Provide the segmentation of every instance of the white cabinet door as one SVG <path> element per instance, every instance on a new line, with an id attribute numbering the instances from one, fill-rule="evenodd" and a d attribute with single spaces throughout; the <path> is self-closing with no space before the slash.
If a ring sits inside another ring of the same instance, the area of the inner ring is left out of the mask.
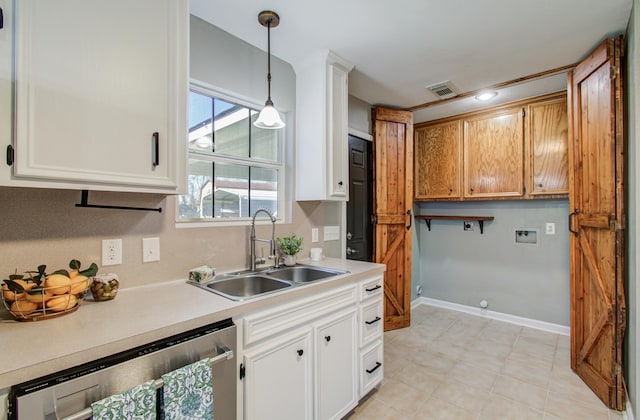
<path id="1" fill-rule="evenodd" d="M 358 381 L 357 364 L 357 330 L 356 311 L 354 307 L 348 311 L 329 317 L 316 327 L 316 419 L 338 419 L 342 417 L 358 404 L 357 388 Z"/>
<path id="2" fill-rule="evenodd" d="M 328 184 L 328 196 L 334 199 L 347 201 L 348 197 L 348 96 L 348 71 L 343 67 L 332 63 L 328 68 L 328 86 L 329 94 L 327 103 L 329 119 L 327 123 L 329 128 L 328 149 L 328 165 L 327 172 L 329 177 Z"/>
<path id="3" fill-rule="evenodd" d="M 12 106 L 12 38 L 13 24 L 12 15 L 12 0 L 0 0 L 0 7 L 2 11 L 4 23 L 4 27 L 0 30 L 0 150 L 2 158 L 0 162 L 0 178 L 7 178 L 10 171 L 9 167 L 5 162 L 5 155 L 6 149 L 12 142 L 11 138 L 12 132 L 13 117 Z"/>
<path id="4" fill-rule="evenodd" d="M 307 328 L 295 333 L 280 337 L 258 347 L 253 351 L 245 353 L 244 358 L 246 375 L 244 379 L 244 410 L 246 419 L 264 419 L 295 420 L 311 419 L 313 415 L 313 358 L 311 329 Z"/>
<path id="5" fill-rule="evenodd" d="M 295 63 L 296 81 L 296 201 L 319 200 L 348 201 L 348 73 L 354 66 L 330 51 L 324 50 L 311 55 L 305 59 Z"/>
<path id="6" fill-rule="evenodd" d="M 15 138 L 16 160 L 13 175 L 19 179 L 51 181 L 80 185 L 88 189 L 180 193 L 184 189 L 186 157 L 186 106 L 188 82 L 188 2 L 184 0 L 138 0 L 134 1 L 62 0 L 55 1 L 21 0 L 15 3 L 15 41 L 16 115 Z"/>

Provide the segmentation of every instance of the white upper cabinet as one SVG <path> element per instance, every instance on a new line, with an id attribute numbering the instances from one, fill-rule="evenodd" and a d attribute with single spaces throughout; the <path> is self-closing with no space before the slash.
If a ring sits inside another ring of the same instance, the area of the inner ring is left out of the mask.
<path id="1" fill-rule="evenodd" d="M 294 64 L 296 78 L 296 201 L 321 200 L 348 201 L 348 185 L 348 74 L 354 66 L 330 51 L 324 50 Z"/>
<path id="2" fill-rule="evenodd" d="M 186 134 L 188 75 L 188 0 L 138 0 L 134 1 L 60 0 L 55 1 L 21 0 L 15 3 L 14 67 L 15 71 L 14 138 L 15 158 L 12 174 L 0 176 L 0 182 L 6 185 L 122 191 L 157 192 L 175 194 L 184 192 L 186 180 Z"/>

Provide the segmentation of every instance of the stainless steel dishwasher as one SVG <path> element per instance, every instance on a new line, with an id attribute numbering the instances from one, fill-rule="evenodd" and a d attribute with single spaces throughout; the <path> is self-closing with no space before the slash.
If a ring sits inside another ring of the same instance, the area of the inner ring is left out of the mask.
<path id="1" fill-rule="evenodd" d="M 162 393 L 160 377 L 164 374 L 202 359 L 211 358 L 213 367 L 213 409 L 216 420 L 236 420 L 236 364 L 234 358 L 236 350 L 236 328 L 233 322 L 229 319 L 125 351 L 47 376 L 13 386 L 9 395 L 9 419 L 31 420 L 70 419 L 87 419 L 91 417 L 91 403 L 101 399 L 124 391 L 144 382 L 155 379 L 158 395 Z"/>

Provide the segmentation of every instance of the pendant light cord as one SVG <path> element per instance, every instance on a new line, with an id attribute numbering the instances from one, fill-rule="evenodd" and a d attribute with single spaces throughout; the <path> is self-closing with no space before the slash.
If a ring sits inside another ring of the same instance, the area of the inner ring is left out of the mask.
<path id="1" fill-rule="evenodd" d="M 267 77 L 268 81 L 268 98 L 266 104 L 267 105 L 273 105 L 270 94 L 271 75 L 270 68 L 270 60 L 271 56 L 270 49 L 270 28 L 272 20 L 271 18 L 267 20 L 268 40 L 268 73 Z"/>

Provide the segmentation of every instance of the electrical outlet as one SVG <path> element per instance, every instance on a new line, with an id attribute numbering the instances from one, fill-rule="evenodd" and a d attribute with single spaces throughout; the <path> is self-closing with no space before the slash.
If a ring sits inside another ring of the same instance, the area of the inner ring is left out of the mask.
<path id="1" fill-rule="evenodd" d="M 340 227 L 338 226 L 324 226 L 324 241 L 340 240 Z"/>
<path id="2" fill-rule="evenodd" d="M 473 231 L 474 229 L 474 222 L 472 221 L 463 221 L 464 231 Z"/>
<path id="3" fill-rule="evenodd" d="M 122 264 L 122 239 L 111 239 L 109 240 L 102 240 L 102 266 L 117 265 Z"/>
<path id="4" fill-rule="evenodd" d="M 142 238 L 143 252 L 143 262 L 151 262 L 160 260 L 160 242 L 158 237 L 153 238 Z"/>
<path id="5" fill-rule="evenodd" d="M 312 228 L 311 233 L 312 233 L 312 237 L 311 242 L 314 243 L 318 242 L 319 240 L 319 229 L 317 228 Z"/>

